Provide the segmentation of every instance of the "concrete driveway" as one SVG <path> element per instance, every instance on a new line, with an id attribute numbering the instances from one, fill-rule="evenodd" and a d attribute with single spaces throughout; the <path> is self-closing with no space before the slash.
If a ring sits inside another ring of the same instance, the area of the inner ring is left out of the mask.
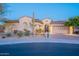
<path id="1" fill-rule="evenodd" d="M 59 43 L 64 43 L 75 44 L 79 44 L 79 35 L 70 35 L 64 34 L 66 35 L 60 34 L 53 34 L 52 36 L 51 34 L 49 38 L 48 38 L 44 36 L 31 36 L 19 37 L 13 36 L 15 37 L 10 37 L 4 38 L 4 39 L 0 37 L 0 45 L 8 44 L 12 44 L 23 43 L 35 43 L 42 42 L 46 42 Z"/>

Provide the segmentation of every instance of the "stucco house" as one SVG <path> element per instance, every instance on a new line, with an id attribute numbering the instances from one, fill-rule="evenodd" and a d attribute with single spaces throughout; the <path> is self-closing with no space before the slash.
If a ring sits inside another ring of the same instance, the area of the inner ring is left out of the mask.
<path id="1" fill-rule="evenodd" d="M 43 30 L 43 33 L 45 33 L 44 30 L 45 30 L 45 26 L 48 26 L 49 33 L 52 34 L 59 34 L 57 33 L 62 34 L 68 34 L 69 32 L 69 27 L 65 26 L 64 27 L 64 22 L 66 21 L 52 21 L 52 19 L 48 18 L 43 19 L 41 20 L 35 19 L 34 24 L 32 20 L 34 19 L 33 18 L 28 16 L 24 16 L 22 17 L 17 20 L 12 20 L 8 21 L 10 20 L 6 21 L 5 20 L 4 28 L 5 26 L 4 32 L 11 32 L 15 30 L 21 31 L 25 31 L 23 30 L 26 29 L 30 31 L 31 32 L 37 33 L 36 32 L 36 30 L 39 29 Z M 34 26 L 33 27 L 33 25 L 34 25 Z"/>

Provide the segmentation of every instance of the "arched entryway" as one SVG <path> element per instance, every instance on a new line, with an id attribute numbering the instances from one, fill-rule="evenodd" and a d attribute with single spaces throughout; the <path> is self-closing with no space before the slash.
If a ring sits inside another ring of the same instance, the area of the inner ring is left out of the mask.
<path id="1" fill-rule="evenodd" d="M 44 33 L 49 32 L 47 33 L 52 34 L 52 28 L 51 19 L 50 18 L 46 18 L 42 20 L 43 23 Z"/>

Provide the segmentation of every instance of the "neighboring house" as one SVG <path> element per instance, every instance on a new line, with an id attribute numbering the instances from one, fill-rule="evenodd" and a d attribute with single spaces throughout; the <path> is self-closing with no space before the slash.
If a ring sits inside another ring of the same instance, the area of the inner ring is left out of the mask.
<path id="1" fill-rule="evenodd" d="M 0 33 L 4 32 L 4 28 L 5 29 L 3 25 L 0 25 Z"/>
<path id="2" fill-rule="evenodd" d="M 34 26 L 34 30 L 35 32 L 33 33 L 36 33 L 36 30 L 40 28 L 42 29 L 45 34 L 44 30 L 45 32 L 45 26 L 48 26 L 49 33 L 52 34 L 58 34 L 56 33 L 64 34 L 68 34 L 69 32 L 69 27 L 64 26 L 64 22 L 66 21 L 53 21 L 49 18 L 46 18 L 42 20 L 35 19 Z M 16 21 L 14 20 L 6 21 L 5 24 L 5 32 L 11 32 L 15 30 L 24 31 L 24 29 L 26 29 L 30 31 L 31 33 L 33 30 L 32 26 L 33 28 L 32 24 L 33 26 L 32 21 L 33 18 L 28 16 L 24 16 L 20 18 L 18 18 L 20 19 Z"/>
<path id="3" fill-rule="evenodd" d="M 5 28 L 4 26 L 4 22 L 2 21 L 0 21 L 0 33 L 3 33 Z"/>
<path id="4" fill-rule="evenodd" d="M 17 27 L 19 23 L 17 20 L 8 20 L 7 22 L 6 20 L 4 25 L 5 29 L 4 31 L 5 33 L 10 32 L 14 32 L 12 31 L 17 30 Z"/>

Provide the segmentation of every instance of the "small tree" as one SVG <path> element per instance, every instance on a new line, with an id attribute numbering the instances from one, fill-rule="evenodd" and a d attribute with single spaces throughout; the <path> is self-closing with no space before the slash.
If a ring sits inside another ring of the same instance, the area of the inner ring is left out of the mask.
<path id="1" fill-rule="evenodd" d="M 79 16 L 75 16 L 77 17 L 74 17 L 74 26 L 79 26 Z"/>
<path id="2" fill-rule="evenodd" d="M 6 11 L 7 4 L 1 3 L 0 4 L 0 16 L 4 15 Z"/>
<path id="3" fill-rule="evenodd" d="M 74 30 L 75 25 L 76 26 L 79 26 L 79 16 L 76 16 L 76 17 L 68 19 L 69 20 L 64 23 L 65 26 L 69 26 L 69 31 L 70 29 L 69 33 L 72 34 L 73 34 Z"/>
<path id="4" fill-rule="evenodd" d="M 8 5 L 4 3 L 0 3 L 0 22 L 5 23 L 6 20 L 9 20 L 6 18 L 4 18 L 4 16 L 7 11 L 7 9 Z"/>
<path id="5" fill-rule="evenodd" d="M 1 4 L 0 2 L 0 15 L 2 15 L 4 11 L 3 6 L 2 2 Z"/>
<path id="6" fill-rule="evenodd" d="M 10 7 L 5 3 L 0 3 L 0 21 L 3 21 L 7 20 L 7 19 L 3 17 L 6 13 L 7 12 L 7 8 Z"/>

